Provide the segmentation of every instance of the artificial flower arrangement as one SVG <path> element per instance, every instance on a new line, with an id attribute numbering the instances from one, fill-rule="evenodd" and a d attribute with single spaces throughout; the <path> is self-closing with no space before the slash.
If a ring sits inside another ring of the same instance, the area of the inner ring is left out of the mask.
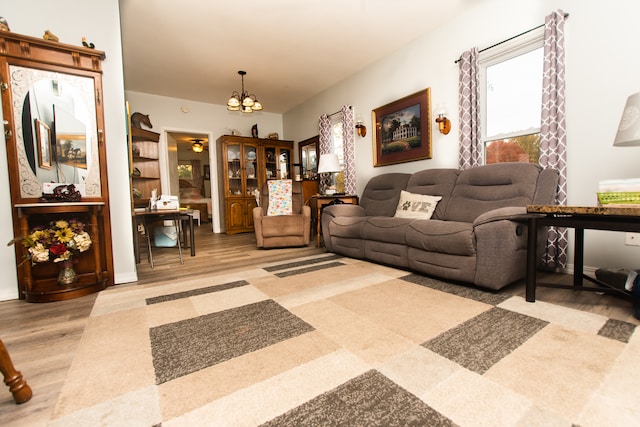
<path id="1" fill-rule="evenodd" d="M 56 263 L 66 261 L 70 261 L 74 255 L 88 250 L 92 243 L 90 236 L 84 229 L 85 225 L 77 219 L 72 219 L 68 221 L 64 220 L 51 221 L 50 227 L 38 226 L 33 229 L 28 236 L 14 239 L 8 244 L 22 243 L 28 251 L 25 261 L 31 259 L 32 265 L 47 262 L 51 260 Z"/>

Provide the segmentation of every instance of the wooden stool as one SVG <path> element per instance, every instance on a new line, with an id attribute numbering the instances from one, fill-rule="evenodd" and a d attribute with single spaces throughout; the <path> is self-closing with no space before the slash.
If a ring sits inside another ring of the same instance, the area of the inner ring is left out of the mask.
<path id="1" fill-rule="evenodd" d="M 30 400 L 32 396 L 32 391 L 22 376 L 20 372 L 15 369 L 10 357 L 1 339 L 0 341 L 0 370 L 4 376 L 4 381 L 13 395 L 14 400 L 18 404 L 24 403 Z"/>

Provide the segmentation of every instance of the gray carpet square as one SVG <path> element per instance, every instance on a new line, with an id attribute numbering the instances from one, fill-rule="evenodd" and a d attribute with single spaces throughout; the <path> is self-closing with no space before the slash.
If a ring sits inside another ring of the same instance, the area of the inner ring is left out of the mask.
<path id="1" fill-rule="evenodd" d="M 298 269 L 281 272 L 274 275 L 281 278 L 288 277 L 300 274 L 332 268 L 345 265 L 344 263 L 337 261 L 329 263 L 316 265 Z"/>
<path id="2" fill-rule="evenodd" d="M 153 361 L 156 375 L 156 383 L 160 384 L 247 353 L 255 351 L 314 330 L 312 326 L 303 321 L 272 300 L 267 300 L 174 323 L 151 328 L 150 333 Z"/>
<path id="3" fill-rule="evenodd" d="M 304 266 L 321 263 L 342 258 L 340 255 L 332 254 L 328 254 L 328 255 L 307 259 L 275 265 L 269 266 L 264 268 L 264 270 L 270 272 Z"/>
<path id="4" fill-rule="evenodd" d="M 264 427 L 276 427 L 331 426 L 365 426 L 369 427 L 376 426 L 392 427 L 397 426 L 455 426 L 453 422 L 401 387 L 377 371 L 371 370 L 359 376 L 262 425 Z"/>
<path id="5" fill-rule="evenodd" d="M 499 291 L 493 292 L 472 287 L 466 284 L 453 284 L 433 279 L 432 278 L 416 274 L 411 274 L 400 278 L 409 282 L 441 291 L 462 297 L 471 299 L 495 306 L 503 302 L 511 297 L 510 295 L 498 292 Z"/>
<path id="6" fill-rule="evenodd" d="M 242 286 L 250 285 L 248 281 L 243 280 L 228 283 L 195 289 L 187 291 L 164 295 L 159 296 L 146 299 L 146 304 L 148 305 L 160 303 L 200 295 L 226 290 Z"/>
<path id="7" fill-rule="evenodd" d="M 628 343 L 631 336 L 635 330 L 636 325 L 626 322 L 614 319 L 608 319 L 607 321 L 599 331 L 598 334 L 599 335 L 626 343 Z"/>
<path id="8" fill-rule="evenodd" d="M 482 374 L 529 339 L 548 324 L 548 322 L 518 313 L 495 307 L 485 312 L 468 320 L 457 326 L 422 344 L 422 346 L 433 351 L 438 354 L 449 359 L 474 372 Z"/>

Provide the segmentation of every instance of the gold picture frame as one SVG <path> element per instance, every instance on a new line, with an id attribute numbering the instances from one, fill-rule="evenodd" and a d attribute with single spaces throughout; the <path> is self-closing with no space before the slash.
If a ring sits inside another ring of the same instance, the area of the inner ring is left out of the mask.
<path id="1" fill-rule="evenodd" d="M 47 124 L 36 118 L 35 120 L 38 161 L 39 167 L 43 169 L 52 169 L 52 154 L 51 133 L 50 128 Z"/>
<path id="2" fill-rule="evenodd" d="M 382 166 L 432 158 L 432 136 L 430 88 L 420 91 L 378 108 L 372 111 L 373 135 L 374 167 Z"/>

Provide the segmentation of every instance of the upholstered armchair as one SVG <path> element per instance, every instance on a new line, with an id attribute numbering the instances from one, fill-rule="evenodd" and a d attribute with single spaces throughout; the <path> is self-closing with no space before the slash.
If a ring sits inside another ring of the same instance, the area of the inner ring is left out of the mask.
<path id="1" fill-rule="evenodd" d="M 304 201 L 301 182 L 289 180 L 270 180 L 262 186 L 259 198 L 259 207 L 253 208 L 254 227 L 258 248 L 267 248 L 303 246 L 308 245 L 310 240 L 310 224 L 311 212 L 310 207 L 304 205 Z"/>

